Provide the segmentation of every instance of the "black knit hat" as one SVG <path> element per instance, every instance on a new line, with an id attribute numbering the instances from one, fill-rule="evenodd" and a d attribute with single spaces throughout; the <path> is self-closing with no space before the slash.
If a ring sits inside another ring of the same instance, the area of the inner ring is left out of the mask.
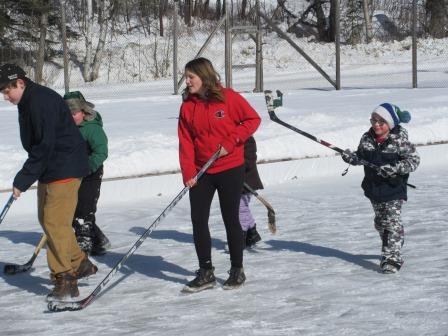
<path id="1" fill-rule="evenodd" d="M 20 67 L 14 64 L 3 64 L 0 68 L 0 90 L 2 90 L 11 82 L 15 80 L 20 78 L 22 79 L 26 77 L 26 74 L 24 70 Z"/>

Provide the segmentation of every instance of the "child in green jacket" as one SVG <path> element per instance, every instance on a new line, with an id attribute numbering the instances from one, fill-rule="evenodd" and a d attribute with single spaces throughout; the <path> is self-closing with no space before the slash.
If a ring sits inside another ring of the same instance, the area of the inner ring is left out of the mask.
<path id="1" fill-rule="evenodd" d="M 78 202 L 73 221 L 73 225 L 79 246 L 85 252 L 91 255 L 103 255 L 110 246 L 110 243 L 108 239 L 96 224 L 95 212 L 96 213 L 103 173 L 103 163 L 106 159 L 108 155 L 108 140 L 104 130 L 101 116 L 97 111 L 93 110 L 94 105 L 86 101 L 80 91 L 75 91 L 64 94 L 64 99 L 69 107 L 74 120 L 86 142 L 89 159 L 90 174 L 83 179 L 78 194 Z"/>

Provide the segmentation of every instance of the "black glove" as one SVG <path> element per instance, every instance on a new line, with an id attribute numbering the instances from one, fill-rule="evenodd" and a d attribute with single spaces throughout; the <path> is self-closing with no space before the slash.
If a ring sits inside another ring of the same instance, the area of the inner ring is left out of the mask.
<path id="1" fill-rule="evenodd" d="M 342 159 L 347 163 L 353 165 L 358 165 L 359 163 L 359 159 L 356 153 L 354 152 L 352 152 L 348 149 L 346 149 L 341 155 Z"/>
<path id="2" fill-rule="evenodd" d="M 395 177 L 397 174 L 397 167 L 389 164 L 385 164 L 387 165 L 380 166 L 380 168 L 378 172 L 378 175 L 384 178 L 388 178 Z"/>

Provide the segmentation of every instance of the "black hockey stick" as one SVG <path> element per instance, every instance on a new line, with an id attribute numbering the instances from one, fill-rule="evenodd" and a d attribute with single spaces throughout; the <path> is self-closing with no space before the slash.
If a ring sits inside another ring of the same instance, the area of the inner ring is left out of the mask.
<path id="1" fill-rule="evenodd" d="M 244 187 L 252 194 L 267 208 L 268 212 L 268 228 L 271 233 L 274 234 L 276 233 L 276 223 L 275 212 L 273 208 L 269 202 L 267 201 L 254 190 L 246 183 L 244 183 Z"/>
<path id="2" fill-rule="evenodd" d="M 265 90 L 265 100 L 269 115 L 271 120 L 306 137 L 335 151 L 342 155 L 345 152 L 342 149 L 332 144 L 318 138 L 289 124 L 281 120 L 276 116 L 275 111 L 276 107 L 282 106 L 282 100 L 283 94 L 278 90 L 276 91 L 278 99 L 274 99 L 271 90 Z M 373 169 L 379 173 L 382 168 L 362 159 L 360 159 L 359 163 Z M 414 185 L 407 183 L 407 185 L 413 188 L 417 188 Z M 345 175 L 346 171 L 342 174 Z"/>
<path id="3" fill-rule="evenodd" d="M 6 215 L 8 211 L 15 199 L 14 198 L 13 194 L 11 194 L 10 198 L 9 198 L 4 207 L 0 215 L 0 224 L 1 224 Z"/>
<path id="4" fill-rule="evenodd" d="M 53 312 L 72 311 L 80 310 L 88 306 L 103 290 L 112 278 L 124 264 L 126 261 L 139 247 L 154 229 L 161 221 L 175 206 L 187 192 L 190 188 L 186 186 L 182 190 L 169 204 L 151 225 L 146 230 L 130 249 L 112 269 L 107 275 L 99 284 L 88 296 L 81 300 L 77 301 L 49 300 L 48 303 L 48 309 Z M 220 150 L 218 150 L 207 162 L 201 169 L 194 178 L 198 180 L 205 172 L 219 157 Z"/>
<path id="5" fill-rule="evenodd" d="M 6 264 L 4 267 L 4 273 L 10 275 L 14 275 L 18 273 L 20 273 L 27 272 L 32 266 L 40 251 L 45 244 L 47 240 L 46 236 L 47 235 L 43 234 L 32 256 L 28 262 L 24 264 L 20 265 L 21 264 Z"/>

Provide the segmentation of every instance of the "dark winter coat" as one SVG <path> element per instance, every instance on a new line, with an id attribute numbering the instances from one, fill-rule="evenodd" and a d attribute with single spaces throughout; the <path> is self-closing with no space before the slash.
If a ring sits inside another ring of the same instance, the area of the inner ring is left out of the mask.
<path id="1" fill-rule="evenodd" d="M 415 171 L 420 162 L 420 158 L 414 146 L 408 139 L 408 132 L 399 125 L 391 130 L 386 140 L 382 143 L 378 143 L 375 139 L 375 134 L 372 128 L 362 136 L 360 143 L 356 152 L 358 157 L 377 166 L 382 166 L 388 164 L 392 166 L 396 174 L 392 177 L 385 178 L 379 175 L 377 171 L 364 165 L 365 176 L 362 182 L 362 186 L 365 196 L 376 202 L 384 202 L 402 199 L 407 201 L 407 184 L 409 173 Z"/>
<path id="2" fill-rule="evenodd" d="M 194 177 L 200 169 L 221 146 L 227 150 L 228 154 L 220 158 L 208 169 L 207 173 L 215 174 L 244 164 L 244 143 L 257 129 L 261 121 L 260 117 L 250 104 L 238 93 L 228 88 L 221 88 L 225 98 L 224 102 L 211 100 L 207 101 L 202 99 L 195 95 L 188 95 L 181 106 L 178 126 L 179 148 L 179 157 L 181 170 L 184 183 Z"/>
<path id="3" fill-rule="evenodd" d="M 46 183 L 68 178 L 80 178 L 85 176 L 89 173 L 87 153 L 84 141 L 74 122 L 68 107 L 60 95 L 54 91 L 26 79 L 26 86 L 21 99 L 18 105 L 20 133 L 21 140 L 23 147 L 28 153 L 28 157 L 23 166 L 14 179 L 13 186 L 25 192 L 36 180 Z"/>
<path id="4" fill-rule="evenodd" d="M 108 156 L 108 140 L 106 135 L 103 129 L 102 116 L 97 112 L 95 112 L 95 118 L 92 120 L 85 120 L 78 126 L 83 138 L 86 142 L 89 159 L 89 165 L 90 173 L 94 173 L 101 167 Z"/>
<path id="5" fill-rule="evenodd" d="M 263 185 L 260 178 L 258 171 L 256 162 L 257 160 L 257 149 L 256 142 L 253 135 L 246 140 L 244 147 L 245 171 L 245 182 L 254 190 L 263 189 Z M 243 188 L 243 192 L 248 192 L 247 189 Z"/>

